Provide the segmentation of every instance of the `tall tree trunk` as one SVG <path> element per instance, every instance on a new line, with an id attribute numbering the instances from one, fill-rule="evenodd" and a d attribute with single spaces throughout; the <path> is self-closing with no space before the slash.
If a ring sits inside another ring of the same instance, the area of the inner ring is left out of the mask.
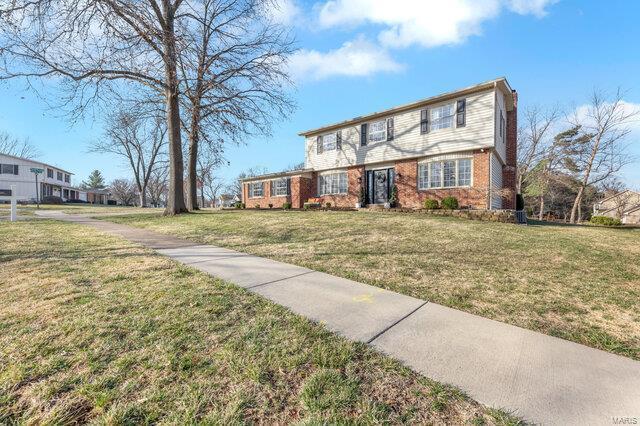
<path id="1" fill-rule="evenodd" d="M 165 8 L 166 24 L 164 37 L 165 61 L 165 73 L 166 89 L 165 88 L 169 158 L 169 188 L 165 215 L 173 215 L 187 212 L 184 197 L 182 147 L 180 121 L 179 94 L 174 26 L 174 12 L 170 10 L 169 2 L 165 2 Z"/>
<path id="2" fill-rule="evenodd" d="M 198 108 L 194 104 L 194 110 L 192 115 L 189 139 L 188 177 L 187 186 L 187 207 L 191 210 L 199 210 L 197 199 L 197 166 L 198 154 L 199 132 L 199 123 L 197 115 L 199 115 Z"/>
<path id="3" fill-rule="evenodd" d="M 544 198 L 544 194 L 541 194 L 539 198 L 540 200 L 540 204 L 539 208 L 540 208 L 538 220 L 542 221 L 544 217 L 544 205 L 545 207 Z"/>
<path id="4" fill-rule="evenodd" d="M 147 193 L 146 195 L 147 189 L 145 184 L 139 191 L 139 197 L 140 207 L 147 207 Z"/>
<path id="5" fill-rule="evenodd" d="M 576 219 L 578 212 L 578 208 L 581 204 L 584 190 L 584 186 L 580 186 L 578 193 L 574 201 L 574 203 L 571 212 L 570 219 L 570 223 L 576 223 Z"/>

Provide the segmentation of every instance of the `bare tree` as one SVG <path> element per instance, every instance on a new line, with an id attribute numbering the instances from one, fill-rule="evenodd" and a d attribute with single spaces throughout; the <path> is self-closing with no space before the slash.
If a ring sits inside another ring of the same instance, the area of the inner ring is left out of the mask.
<path id="1" fill-rule="evenodd" d="M 166 167 L 157 167 L 151 172 L 147 188 L 149 200 L 150 204 L 155 207 L 163 206 L 166 202 L 167 198 L 168 188 L 167 175 L 168 175 Z"/>
<path id="2" fill-rule="evenodd" d="M 28 159 L 33 159 L 39 156 L 40 153 L 36 147 L 30 143 L 30 142 L 27 138 L 21 139 L 15 137 L 5 132 L 0 132 L 0 153 Z"/>
<path id="3" fill-rule="evenodd" d="M 576 223 L 580 218 L 579 212 L 581 208 L 585 190 L 589 185 L 596 185 L 608 179 L 619 171 L 625 165 L 630 163 L 634 159 L 628 154 L 625 142 L 626 137 L 631 131 L 629 126 L 639 112 L 630 109 L 623 100 L 623 93 L 620 89 L 610 98 L 597 90 L 593 92 L 589 104 L 583 109 L 578 110 L 570 120 L 580 131 L 582 137 L 574 138 L 572 142 L 563 146 L 563 159 L 565 167 L 579 180 L 579 185 L 571 212 L 570 223 Z"/>
<path id="4" fill-rule="evenodd" d="M 257 176 L 268 173 L 267 172 L 266 168 L 254 167 L 240 173 L 227 187 L 225 191 L 232 195 L 236 196 L 240 199 L 242 199 L 243 187 L 242 180 L 249 177 Z"/>
<path id="5" fill-rule="evenodd" d="M 201 206 L 206 208 L 206 199 L 214 201 L 225 185 L 224 181 L 214 174 L 218 167 L 225 162 L 219 151 L 211 144 L 205 144 L 199 153 L 198 158 L 197 179 L 200 190 Z"/>
<path id="6" fill-rule="evenodd" d="M 185 35 L 186 43 L 179 53 L 181 77 L 184 86 L 185 128 L 189 140 L 187 174 L 187 208 L 197 209 L 198 154 L 200 142 L 221 146 L 222 141 L 239 143 L 246 137 L 252 135 L 270 136 L 273 123 L 278 119 L 284 118 L 293 109 L 293 103 L 285 91 L 290 82 L 285 66 L 288 56 L 293 52 L 292 39 L 284 28 L 270 19 L 270 8 L 277 7 L 277 2 L 273 0 L 203 0 L 186 4 L 184 13 L 191 16 L 193 23 Z"/>
<path id="7" fill-rule="evenodd" d="M 138 196 L 136 189 L 136 185 L 132 181 L 125 179 L 116 179 L 111 182 L 110 186 L 110 190 L 112 195 L 116 201 L 123 205 L 129 206 L 134 204 L 135 200 Z"/>
<path id="8" fill-rule="evenodd" d="M 522 125 L 518 130 L 519 134 L 518 139 L 518 159 L 516 189 L 517 193 L 521 193 L 523 184 L 530 175 L 531 170 L 542 161 L 549 156 L 549 151 L 553 149 L 552 144 L 552 139 L 549 135 L 557 121 L 559 117 L 559 111 L 557 107 L 549 109 L 544 109 L 538 106 L 533 106 L 524 110 L 523 116 Z"/>
<path id="9" fill-rule="evenodd" d="M 122 157 L 130 166 L 139 196 L 139 203 L 141 207 L 147 207 L 147 190 L 150 178 L 157 165 L 166 143 L 166 129 L 161 118 L 156 116 L 145 116 L 128 109 L 120 109 L 107 115 L 105 137 L 92 144 L 91 151 L 102 153 L 110 153 Z"/>
<path id="10" fill-rule="evenodd" d="M 56 78 L 65 95 L 61 103 L 71 111 L 72 116 L 76 116 L 99 100 L 103 88 L 131 84 L 150 88 L 164 98 L 169 149 L 169 195 L 165 214 L 177 214 L 186 211 L 183 189 L 183 172 L 177 51 L 185 47 L 180 36 L 189 26 L 194 13 L 180 13 L 187 2 L 183 0 L 13 0 L 0 2 L 0 79 L 21 78 L 31 85 L 32 80 Z"/>

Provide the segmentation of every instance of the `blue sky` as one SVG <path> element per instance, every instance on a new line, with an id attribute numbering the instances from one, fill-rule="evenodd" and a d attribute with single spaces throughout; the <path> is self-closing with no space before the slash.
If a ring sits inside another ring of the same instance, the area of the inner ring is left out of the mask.
<path id="1" fill-rule="evenodd" d="M 275 171 L 303 160 L 303 141 L 298 132 L 495 78 L 504 75 L 519 93 L 521 110 L 531 104 L 559 105 L 568 112 L 585 103 L 590 92 L 595 88 L 613 91 L 619 86 L 627 90 L 625 101 L 640 107 L 640 30 L 636 21 L 640 14 L 640 1 L 463 0 L 438 1 L 422 0 L 339 0 L 325 1 L 281 0 L 281 7 L 273 16 L 292 27 L 300 50 L 291 61 L 291 70 L 297 83 L 292 95 L 299 106 L 287 121 L 274 124 L 274 137 L 247 140 L 245 145 L 227 148 L 225 156 L 231 164 L 218 172 L 227 181 L 251 166 Z M 24 88 L 24 83 L 14 81 L 0 85 L 0 129 L 21 137 L 28 137 L 42 152 L 40 159 L 75 172 L 78 183 L 97 167 L 109 179 L 127 176 L 127 170 L 117 158 L 86 153 L 89 142 L 101 135 L 100 124 L 89 116 L 81 123 L 70 124 L 48 109 L 46 102 Z M 640 162 L 625 168 L 623 176 L 630 186 L 640 189 Z M 632 153 L 640 157 L 640 127 L 639 123 L 631 136 Z"/>

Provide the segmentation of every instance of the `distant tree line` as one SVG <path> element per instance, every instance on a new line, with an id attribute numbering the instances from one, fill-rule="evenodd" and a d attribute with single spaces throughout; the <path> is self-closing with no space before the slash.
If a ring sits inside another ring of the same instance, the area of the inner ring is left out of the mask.
<path id="1" fill-rule="evenodd" d="M 569 115 L 563 115 L 557 107 L 545 109 L 537 106 L 530 107 L 521 114 L 519 132 L 518 169 L 517 190 L 524 195 L 528 211 L 539 219 L 548 218 L 559 219 L 573 223 L 580 222 L 589 216 L 594 203 L 605 194 L 623 190 L 624 186 L 620 181 L 619 173 L 623 167 L 637 160 L 628 151 L 628 137 L 631 132 L 631 125 L 638 117 L 639 112 L 623 101 L 623 92 L 619 90 L 610 96 L 596 90 L 591 96 L 588 104 L 577 109 Z"/>

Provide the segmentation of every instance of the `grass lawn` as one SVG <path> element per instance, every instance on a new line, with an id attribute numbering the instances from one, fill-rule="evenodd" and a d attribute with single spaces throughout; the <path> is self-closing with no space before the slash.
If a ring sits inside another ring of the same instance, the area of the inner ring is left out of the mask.
<path id="1" fill-rule="evenodd" d="M 235 249 L 307 267 L 363 282 L 512 324 L 570 340 L 640 360 L 640 230 L 560 226 L 524 226 L 413 214 L 359 212 L 247 211 L 208 212 L 172 217 L 141 215 L 107 218 L 114 221 Z"/>
<path id="2" fill-rule="evenodd" d="M 157 208 L 144 208 L 124 206 L 116 206 L 68 203 L 59 205 L 44 204 L 39 207 L 40 210 L 50 210 L 61 211 L 68 214 L 103 214 L 144 213 L 155 212 L 159 214 L 165 209 Z M 19 204 L 17 210 L 18 215 L 33 216 L 38 207 L 34 204 L 23 205 Z M 0 216 L 9 216 L 10 208 L 10 204 L 0 204 Z"/>
<path id="3" fill-rule="evenodd" d="M 486 409 L 455 390 L 424 378 L 364 345 L 351 343 L 300 317 L 257 296 L 124 241 L 80 225 L 43 220 L 0 224 L 0 424 L 161 424 L 291 423 L 298 420 L 307 423 L 346 423 L 411 422 L 445 424 L 516 424 L 514 419 L 498 411 Z M 182 217 L 177 221 L 195 226 L 197 220 L 226 227 L 223 214 Z M 247 221 L 251 214 L 227 216 L 235 220 Z M 263 215 L 271 220 L 279 220 L 277 215 Z"/>

